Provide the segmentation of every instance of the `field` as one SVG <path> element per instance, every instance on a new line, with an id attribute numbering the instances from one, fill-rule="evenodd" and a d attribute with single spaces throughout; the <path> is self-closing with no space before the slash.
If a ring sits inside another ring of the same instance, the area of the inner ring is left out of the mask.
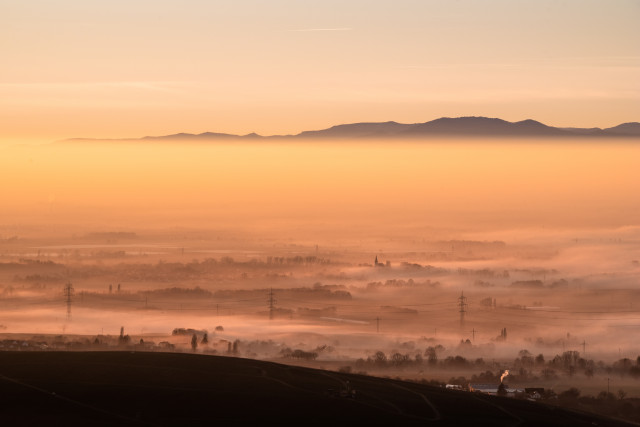
<path id="1" fill-rule="evenodd" d="M 181 354 L 125 352 L 0 352 L 2 419 L 12 425 L 35 425 L 63 423 L 67 425 L 208 425 L 221 422 L 248 423 L 266 422 L 287 425 L 303 423 L 307 425 L 350 425 L 354 423 L 373 425 L 486 425 L 501 426 L 524 425 L 574 426 L 587 425 L 623 426 L 627 424 L 531 402 L 447 390 L 427 385 L 349 374 L 338 373 L 237 358 Z M 348 388 L 355 391 L 353 397 L 339 394 Z"/>

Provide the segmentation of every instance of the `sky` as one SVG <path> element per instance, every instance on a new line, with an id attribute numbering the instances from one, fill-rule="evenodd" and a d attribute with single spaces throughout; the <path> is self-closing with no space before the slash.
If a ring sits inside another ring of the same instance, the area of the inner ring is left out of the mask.
<path id="1" fill-rule="evenodd" d="M 373 121 L 423 122 L 444 116 L 489 116 L 514 121 L 530 118 L 555 126 L 608 127 L 640 118 L 640 0 L 480 0 L 349 0 L 232 0 L 120 0 L 100 1 L 68 0 L 0 0 L 0 144 L 45 142 L 72 137 L 116 138 L 212 131 L 239 134 L 292 134 L 342 123 Z"/>

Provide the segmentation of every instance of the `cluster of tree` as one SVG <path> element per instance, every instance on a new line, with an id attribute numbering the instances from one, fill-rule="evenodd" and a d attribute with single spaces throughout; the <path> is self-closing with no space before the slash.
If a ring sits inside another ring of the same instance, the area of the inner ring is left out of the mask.
<path id="1" fill-rule="evenodd" d="M 224 345 L 226 342 L 226 354 L 229 355 L 236 356 L 240 354 L 240 347 L 241 341 L 237 339 L 232 342 L 227 340 L 219 340 L 217 344 L 218 346 L 220 345 Z M 192 349 L 193 347 L 193 335 L 192 337 Z M 214 349 L 213 354 L 218 353 Z M 197 335 L 196 337 L 196 345 L 197 343 Z M 201 344 L 207 344 L 202 342 L 201 342 Z"/>
<path id="2" fill-rule="evenodd" d="M 474 283 L 474 286 L 479 287 L 486 288 L 496 286 L 493 283 L 480 280 L 476 280 Z"/>
<path id="3" fill-rule="evenodd" d="M 330 353 L 335 351 L 335 347 L 328 345 L 319 345 L 314 350 L 308 351 L 300 349 L 291 349 L 281 342 L 275 342 L 271 340 L 264 340 L 242 341 L 237 340 L 234 344 L 235 348 L 241 349 L 243 354 L 247 357 L 279 357 L 293 359 L 315 360 L 321 353 Z"/>
<path id="4" fill-rule="evenodd" d="M 418 310 L 408 308 L 404 307 L 392 306 L 380 306 L 380 311 L 381 313 L 402 314 L 417 315 L 418 314 Z"/>
<path id="5" fill-rule="evenodd" d="M 160 298 L 164 297 L 175 298 L 181 298 L 179 297 L 190 298 L 194 297 L 201 298 L 209 298 L 213 297 L 213 293 L 209 291 L 196 286 L 195 288 L 188 288 L 176 287 L 142 291 L 138 293 L 143 296 L 151 298 Z"/>
<path id="6" fill-rule="evenodd" d="M 274 259 L 264 261 L 256 259 L 252 259 L 245 261 L 237 261 L 230 257 L 223 257 L 219 259 L 209 258 L 202 260 L 195 259 L 189 262 L 168 262 L 161 260 L 156 263 L 122 262 L 114 265 L 64 264 L 57 264 L 52 261 L 21 259 L 19 263 L 0 263 L 0 268 L 23 268 L 28 265 L 33 268 L 38 262 L 40 267 L 46 266 L 64 268 L 68 278 L 113 277 L 120 281 L 142 281 L 169 282 L 177 280 L 191 280 L 200 278 L 204 276 L 210 277 L 223 276 L 227 278 L 231 275 L 247 278 L 250 271 L 262 271 L 264 275 L 270 275 L 275 270 L 280 270 L 285 267 L 298 266 L 303 266 L 311 264 L 327 264 L 331 261 L 312 256 L 308 257 L 298 257 L 282 258 L 282 262 L 275 262 Z M 115 258 L 122 257 L 123 253 L 94 253 L 95 256 Z"/>
<path id="7" fill-rule="evenodd" d="M 631 375 L 640 379 L 640 355 L 636 361 L 629 359 L 621 359 L 608 367 L 602 362 L 595 363 L 580 357 L 577 351 L 567 351 L 546 362 L 542 353 L 535 356 L 527 350 L 521 350 L 510 369 L 509 379 L 516 382 L 558 379 L 558 372 L 572 375 L 581 369 L 588 376 L 593 376 L 594 372 L 599 371 L 610 374 Z M 479 368 L 485 368 L 493 364 L 486 363 L 482 358 L 471 360 L 459 355 L 442 358 L 438 354 L 446 349 L 440 345 L 434 347 L 428 347 L 423 354 L 419 353 L 414 354 L 394 352 L 389 356 L 382 351 L 378 351 L 365 359 L 360 357 L 355 363 L 355 367 L 361 370 L 414 367 L 426 365 L 435 368 L 455 370 Z M 470 380 L 463 376 L 455 377 L 449 380 L 449 384 L 456 384 L 465 387 L 470 383 L 500 383 L 500 373 L 488 369 L 472 376 Z M 460 345 L 468 345 L 465 341 Z"/>
<path id="8" fill-rule="evenodd" d="M 531 342 L 537 347 L 542 347 L 555 348 L 562 347 L 565 345 L 574 347 L 579 345 L 579 341 L 576 336 L 572 336 L 568 333 L 565 338 L 556 338 L 552 339 L 544 337 L 529 338 L 525 338 L 525 341 Z"/>
<path id="9" fill-rule="evenodd" d="M 18 262 L 0 262 L 0 270 L 10 271 L 14 270 L 17 272 L 33 273 L 34 271 L 51 272 L 61 271 L 61 270 L 65 269 L 65 265 L 50 260 L 32 259 L 19 259 Z"/>
<path id="10" fill-rule="evenodd" d="M 45 266 L 62 268 L 66 267 L 63 264 L 57 263 L 51 260 L 30 259 L 26 258 L 21 258 L 18 263 L 30 266 Z M 13 264 L 15 263 L 10 263 Z"/>
<path id="11" fill-rule="evenodd" d="M 102 251 L 92 252 L 91 255 L 93 258 L 110 259 L 124 258 L 126 256 L 126 252 L 122 250 L 118 251 Z"/>
<path id="12" fill-rule="evenodd" d="M 165 341 L 157 343 L 149 340 L 146 341 L 141 338 L 137 341 L 133 339 L 130 335 L 124 333 L 124 327 L 122 327 L 119 335 L 98 335 L 92 338 L 69 337 L 60 335 L 52 337 L 40 336 L 35 336 L 31 339 L 27 340 L 6 340 L 0 341 L 0 351 L 49 351 L 70 350 L 74 351 L 103 350 L 116 347 L 120 347 L 120 349 L 127 349 L 145 351 L 175 351 L 175 345 Z"/>
<path id="13" fill-rule="evenodd" d="M 511 283 L 511 287 L 523 289 L 540 289 L 544 287 L 544 283 L 540 280 L 522 280 L 520 281 L 515 281 Z"/>
<path id="14" fill-rule="evenodd" d="M 318 357 L 318 353 L 311 351 L 307 351 L 300 349 L 293 349 L 286 347 L 280 351 L 280 355 L 285 358 L 297 359 L 308 360 L 314 360 Z"/>
<path id="15" fill-rule="evenodd" d="M 363 357 L 355 361 L 356 368 L 363 369 L 406 368 L 412 366 L 421 366 L 425 364 L 425 357 L 427 358 L 426 363 L 434 365 L 438 363 L 437 352 L 435 349 L 430 347 L 431 350 L 426 351 L 424 356 L 419 351 L 413 355 L 407 353 L 393 352 L 389 357 L 382 351 L 378 351 L 365 359 Z"/>
<path id="16" fill-rule="evenodd" d="M 514 360 L 513 365 L 514 369 L 526 369 L 539 368 L 544 378 L 553 378 L 557 377 L 556 370 L 569 375 L 574 375 L 578 373 L 582 373 L 588 377 L 593 377 L 596 373 L 624 375 L 629 375 L 635 378 L 640 378 L 640 356 L 635 360 L 627 358 L 623 358 L 615 362 L 611 365 L 607 365 L 602 361 L 596 361 L 581 357 L 580 352 L 572 350 L 563 352 L 546 361 L 542 353 L 535 356 L 525 349 L 519 352 L 519 357 Z"/>
<path id="17" fill-rule="evenodd" d="M 308 352 L 303 350 L 297 349 L 291 352 L 288 356 L 284 356 L 287 357 L 293 358 L 295 359 L 314 360 L 318 357 L 318 353 L 314 352 Z"/>
<path id="18" fill-rule="evenodd" d="M 291 309 L 279 307 L 276 307 L 272 309 L 267 311 L 262 311 L 258 312 L 259 315 L 264 316 L 271 316 L 274 318 L 292 318 L 294 311 Z"/>
<path id="19" fill-rule="evenodd" d="M 494 373 L 492 370 L 487 370 L 478 374 L 473 374 L 471 378 L 470 383 L 479 383 L 496 384 L 500 382 L 501 373 L 498 371 Z"/>
<path id="20" fill-rule="evenodd" d="M 190 328 L 174 328 L 172 331 L 172 335 L 175 336 L 187 336 L 189 335 L 204 336 L 208 334 L 208 330 L 198 330 Z"/>
<path id="21" fill-rule="evenodd" d="M 559 279 L 561 280 L 553 281 L 550 285 L 549 283 L 548 287 L 553 289 L 560 288 L 568 288 L 569 284 L 569 282 L 565 279 Z"/>
<path id="22" fill-rule="evenodd" d="M 438 353 L 440 353 L 446 349 L 441 345 L 439 344 L 436 345 L 427 347 L 424 353 L 424 355 L 427 359 L 428 364 L 433 365 L 437 365 L 438 361 Z"/>
<path id="23" fill-rule="evenodd" d="M 496 307 L 496 300 L 495 298 L 487 297 L 480 300 L 480 306 L 494 308 Z"/>
<path id="24" fill-rule="evenodd" d="M 515 367 L 524 367 L 543 366 L 545 363 L 544 354 L 539 354 L 534 357 L 532 353 L 525 349 L 519 351 L 518 356 L 514 361 Z"/>
<path id="25" fill-rule="evenodd" d="M 349 300 L 353 297 L 350 292 L 345 290 L 336 290 L 332 285 L 326 285 L 316 286 L 317 284 L 312 287 L 288 288 L 272 289 L 273 294 L 296 297 L 313 297 L 313 299 L 336 299 Z M 241 290 L 235 289 L 219 290 L 214 293 L 212 297 L 219 298 L 242 298 L 242 299 L 263 297 L 272 290 L 263 288 L 261 289 Z"/>
<path id="26" fill-rule="evenodd" d="M 511 287 L 523 289 L 541 289 L 545 287 L 544 281 L 538 280 L 522 280 L 520 281 L 515 281 L 511 283 Z M 562 288 L 568 288 L 569 282 L 565 279 L 559 279 L 561 280 L 554 281 L 548 285 L 546 287 L 553 289 Z"/>
<path id="27" fill-rule="evenodd" d="M 632 361 L 631 359 L 625 358 L 621 359 L 614 363 L 611 370 L 615 373 L 623 375 L 629 374 L 635 378 L 640 378 L 640 356 L 638 356 L 636 360 Z"/>
<path id="28" fill-rule="evenodd" d="M 0 296 L 6 297 L 8 296 L 12 296 L 14 293 L 26 290 L 31 291 L 40 291 L 46 289 L 48 285 L 41 283 L 33 283 L 26 286 L 24 284 L 18 287 L 16 286 L 8 285 L 4 287 L 0 287 L 1 291 Z"/>
<path id="29" fill-rule="evenodd" d="M 608 391 L 601 391 L 597 396 L 585 395 L 581 395 L 581 391 L 576 388 L 571 388 L 555 395 L 547 395 L 545 400 L 549 403 L 560 406 L 573 408 L 591 412 L 607 416 L 614 417 L 636 422 L 640 422 L 640 399 L 636 398 L 627 398 L 627 393 L 623 390 L 618 390 L 615 394 Z"/>
<path id="30" fill-rule="evenodd" d="M 439 274 L 444 274 L 448 273 L 448 270 L 443 268 L 435 267 L 431 265 L 423 265 L 415 263 L 401 262 L 401 268 L 409 270 L 415 270 L 419 271 L 423 275 L 425 273 L 434 275 Z"/>
<path id="31" fill-rule="evenodd" d="M 441 284 L 438 282 L 432 282 L 428 280 L 421 282 L 416 282 L 412 279 L 405 280 L 401 279 L 390 279 L 383 282 L 379 281 L 367 283 L 366 290 L 374 290 L 382 288 L 392 288 L 415 287 L 436 287 Z"/>
<path id="32" fill-rule="evenodd" d="M 267 265 L 277 264 L 278 265 L 300 265 L 327 264 L 331 263 L 329 259 L 320 258 L 315 256 L 309 256 L 281 257 L 277 257 L 269 256 L 266 261 Z"/>
<path id="33" fill-rule="evenodd" d="M 472 366 L 471 362 L 465 358 L 459 355 L 454 356 L 449 356 L 441 361 L 441 366 L 452 369 L 462 369 L 467 368 Z"/>
<path id="34" fill-rule="evenodd" d="M 490 269 L 474 269 L 458 268 L 457 272 L 459 275 L 472 276 L 491 278 L 497 277 L 500 278 L 509 278 L 510 276 L 509 271 L 505 270 L 500 272 Z"/>
<path id="35" fill-rule="evenodd" d="M 540 277 L 540 276 L 544 277 L 548 275 L 554 275 L 558 274 L 558 270 L 554 269 L 535 268 L 531 269 L 513 269 L 513 272 L 516 273 L 528 276 L 534 276 Z"/>
<path id="36" fill-rule="evenodd" d="M 312 317 L 333 317 L 337 315 L 337 309 L 335 306 L 325 307 L 326 308 L 317 309 L 302 307 L 297 308 L 296 312 L 299 316 Z"/>
<path id="37" fill-rule="evenodd" d="M 13 281 L 16 282 L 44 283 L 58 283 L 63 282 L 66 280 L 63 274 L 48 275 L 46 274 L 28 274 L 24 276 L 17 275 L 13 277 Z"/>

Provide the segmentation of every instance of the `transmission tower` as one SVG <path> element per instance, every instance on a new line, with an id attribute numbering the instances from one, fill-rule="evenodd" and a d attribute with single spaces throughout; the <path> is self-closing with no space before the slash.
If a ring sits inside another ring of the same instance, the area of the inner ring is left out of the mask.
<path id="1" fill-rule="evenodd" d="M 272 288 L 270 288 L 270 290 L 268 294 L 268 298 L 267 302 L 268 302 L 269 315 L 269 319 L 272 320 L 274 315 L 274 311 L 276 302 L 273 292 Z"/>
<path id="2" fill-rule="evenodd" d="M 462 290 L 461 295 L 458 299 L 459 301 L 458 306 L 459 304 L 460 322 L 460 326 L 464 328 L 464 318 L 466 311 L 465 307 L 467 306 L 466 299 L 467 298 L 463 295 L 463 291 Z"/>
<path id="3" fill-rule="evenodd" d="M 74 289 L 71 283 L 69 281 L 65 286 L 64 291 L 63 291 L 66 298 L 67 308 L 67 319 L 71 319 L 71 308 L 72 298 L 74 294 Z"/>

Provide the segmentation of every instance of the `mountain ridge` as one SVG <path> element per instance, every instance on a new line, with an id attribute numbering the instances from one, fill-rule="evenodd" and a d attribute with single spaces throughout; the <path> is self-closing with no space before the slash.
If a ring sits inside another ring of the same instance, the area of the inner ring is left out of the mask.
<path id="1" fill-rule="evenodd" d="M 361 139 L 394 138 L 408 139 L 412 138 L 453 137 L 581 137 L 640 137 L 640 122 L 629 122 L 606 128 L 595 128 L 553 127 L 532 119 L 511 122 L 498 118 L 491 118 L 479 116 L 467 116 L 463 117 L 443 117 L 422 123 L 404 124 L 393 121 L 381 122 L 361 122 L 335 125 L 324 129 L 303 131 L 297 134 L 264 136 L 254 133 L 243 135 L 213 132 L 204 132 L 199 134 L 183 133 L 135 138 L 109 139 L 113 141 L 206 140 L 285 139 L 323 139 L 356 138 Z M 60 142 L 72 142 L 96 140 L 105 140 L 96 138 L 71 138 Z"/>

